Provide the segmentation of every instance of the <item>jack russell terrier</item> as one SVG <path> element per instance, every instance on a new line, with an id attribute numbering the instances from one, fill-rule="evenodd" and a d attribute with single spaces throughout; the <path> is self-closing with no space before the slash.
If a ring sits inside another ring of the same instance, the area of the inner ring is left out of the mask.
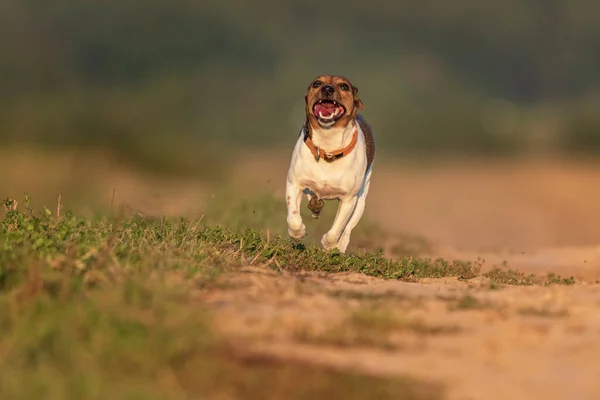
<path id="1" fill-rule="evenodd" d="M 290 167 L 287 175 L 286 190 L 288 234 L 295 240 L 299 240 L 306 235 L 306 229 L 299 212 L 303 195 L 306 195 L 313 218 L 318 218 L 326 200 L 338 199 L 339 203 L 336 217 L 330 229 L 321 239 L 321 245 L 325 250 L 337 249 L 344 254 L 349 243 L 351 232 L 362 217 L 369 188 L 375 149 L 373 133 L 365 119 L 357 112 L 365 107 L 358 96 L 358 88 L 352 85 L 349 80 L 341 76 L 324 75 L 317 78 L 311 83 L 305 96 L 306 108 L 306 121 L 303 125 L 293 152 Z"/>

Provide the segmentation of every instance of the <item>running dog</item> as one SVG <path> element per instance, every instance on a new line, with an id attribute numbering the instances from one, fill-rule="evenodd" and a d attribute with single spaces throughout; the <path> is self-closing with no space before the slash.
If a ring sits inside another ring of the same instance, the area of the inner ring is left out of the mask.
<path id="1" fill-rule="evenodd" d="M 350 241 L 350 236 L 363 214 L 370 181 L 375 152 L 375 144 L 372 131 L 365 118 L 357 113 L 365 107 L 358 95 L 358 89 L 345 77 L 334 75 L 323 75 L 312 81 L 305 96 L 306 110 L 306 119 L 294 148 L 287 177 L 286 190 L 288 235 L 296 240 L 300 240 L 307 234 L 300 212 L 303 195 L 306 196 L 313 218 L 318 218 L 324 206 L 324 201 L 337 199 L 339 203 L 336 217 L 330 229 L 321 239 L 321 246 L 327 250 L 337 249 L 344 254 Z"/>

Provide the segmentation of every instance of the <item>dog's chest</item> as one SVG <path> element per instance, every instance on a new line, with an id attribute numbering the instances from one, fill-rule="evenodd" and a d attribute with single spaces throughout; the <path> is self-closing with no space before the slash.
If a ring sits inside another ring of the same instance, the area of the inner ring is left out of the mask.
<path id="1" fill-rule="evenodd" d="M 352 193 L 356 190 L 358 177 L 349 170 L 346 164 L 348 160 L 337 160 L 330 164 L 325 164 L 325 161 L 315 162 L 314 159 L 305 159 L 297 167 L 296 173 L 298 178 L 299 185 L 304 189 L 315 194 L 324 199 L 333 199 L 340 198 Z"/>
<path id="2" fill-rule="evenodd" d="M 354 195 L 359 191 L 364 181 L 366 165 L 366 154 L 364 150 L 364 139 L 359 134 L 356 146 L 353 150 L 344 156 L 331 162 L 321 159 L 317 161 L 309 148 L 304 142 L 304 136 L 299 136 L 289 171 L 289 179 L 301 188 L 306 193 L 312 193 L 323 199 L 338 199 Z"/>
<path id="3" fill-rule="evenodd" d="M 318 181 L 307 179 L 301 180 L 301 185 L 306 193 L 314 194 L 323 199 L 334 199 L 342 197 L 348 194 L 349 189 L 344 188 L 334 185 L 330 182 L 322 181 Z"/>

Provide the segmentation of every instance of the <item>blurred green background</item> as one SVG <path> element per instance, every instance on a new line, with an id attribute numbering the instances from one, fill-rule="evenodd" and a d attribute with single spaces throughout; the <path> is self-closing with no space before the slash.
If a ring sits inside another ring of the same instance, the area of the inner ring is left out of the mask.
<path id="1" fill-rule="evenodd" d="M 399 0 L 344 1 L 206 0 L 2 0 L 0 7 L 0 142 L 2 146 L 17 145 L 69 148 L 101 148 L 146 167 L 164 171 L 186 173 L 206 169 L 215 158 L 234 156 L 236 151 L 279 147 L 290 150 L 303 119 L 303 94 L 312 77 L 325 73 L 346 75 L 359 89 L 365 107 L 364 114 L 375 128 L 380 151 L 390 157 L 457 156 L 581 155 L 600 153 L 600 27 L 597 17 L 600 5 L 596 0 L 506 0 L 502 2 L 474 0 Z"/>

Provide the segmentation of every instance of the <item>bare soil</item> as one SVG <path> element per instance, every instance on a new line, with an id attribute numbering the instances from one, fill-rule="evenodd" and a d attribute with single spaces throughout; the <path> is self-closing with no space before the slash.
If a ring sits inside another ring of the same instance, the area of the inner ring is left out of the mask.
<path id="1" fill-rule="evenodd" d="M 595 284 L 513 287 L 491 290 L 488 282 L 478 278 L 467 283 L 452 279 L 430 280 L 417 283 L 386 281 L 355 274 L 341 275 L 306 274 L 298 275 L 280 274 L 265 268 L 250 267 L 223 281 L 214 289 L 198 294 L 214 315 L 218 327 L 245 351 L 385 376 L 410 376 L 424 381 L 443 385 L 447 399 L 597 399 L 600 395 L 599 343 L 597 339 L 600 329 L 600 286 Z M 356 313 L 364 318 L 358 324 L 347 321 Z"/>

